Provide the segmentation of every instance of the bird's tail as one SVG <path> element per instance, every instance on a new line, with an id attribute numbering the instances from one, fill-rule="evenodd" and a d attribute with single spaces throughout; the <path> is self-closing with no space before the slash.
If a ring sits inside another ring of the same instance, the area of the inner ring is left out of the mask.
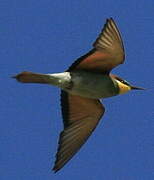
<path id="1" fill-rule="evenodd" d="M 30 72 L 23 72 L 21 73 L 16 75 L 11 78 L 15 78 L 17 81 L 24 83 L 48 83 L 48 76 L 46 74 L 42 74 Z"/>

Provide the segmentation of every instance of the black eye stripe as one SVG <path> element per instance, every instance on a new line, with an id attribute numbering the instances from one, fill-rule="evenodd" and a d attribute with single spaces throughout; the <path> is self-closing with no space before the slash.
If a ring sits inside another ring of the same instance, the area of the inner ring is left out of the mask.
<path id="1" fill-rule="evenodd" d="M 114 76 L 115 78 L 116 79 L 122 83 L 127 85 L 130 86 L 130 83 L 125 80 L 121 79 L 120 77 Z"/>
<path id="2" fill-rule="evenodd" d="M 121 80 L 121 82 L 127 85 L 130 85 L 127 81 L 123 80 Z"/>

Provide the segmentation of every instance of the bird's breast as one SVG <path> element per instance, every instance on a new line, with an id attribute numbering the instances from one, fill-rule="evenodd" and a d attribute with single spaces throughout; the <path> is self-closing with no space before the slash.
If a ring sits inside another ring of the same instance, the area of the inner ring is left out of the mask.
<path id="1" fill-rule="evenodd" d="M 68 92 L 75 95 L 79 95 L 84 97 L 97 99 L 109 97 L 117 95 L 119 91 L 117 83 L 111 77 L 107 75 L 104 75 L 100 73 L 94 73 L 82 71 L 80 72 L 71 72 L 71 77 L 72 87 L 71 89 L 67 89 Z"/>

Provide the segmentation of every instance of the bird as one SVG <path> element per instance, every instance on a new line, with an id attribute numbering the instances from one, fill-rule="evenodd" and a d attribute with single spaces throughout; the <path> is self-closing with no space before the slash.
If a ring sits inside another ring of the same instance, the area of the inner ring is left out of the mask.
<path id="1" fill-rule="evenodd" d="M 60 134 L 59 139 L 57 151 L 54 164 L 53 171 L 56 172 L 63 168 L 63 167 L 79 150 L 83 144 L 84 144 L 95 129 L 105 112 L 105 108 L 102 103 L 102 99 L 126 93 L 132 90 L 144 90 L 144 88 L 138 87 L 132 85 L 128 82 L 120 77 L 111 73 L 111 70 L 117 66 L 124 63 L 125 58 L 125 54 L 123 42 L 120 33 L 116 24 L 113 18 L 108 18 L 105 23 L 100 33 L 94 43 L 92 48 L 87 53 L 76 60 L 66 71 L 58 73 L 50 73 L 46 74 L 29 72 L 30 71 L 24 71 L 12 77 L 18 81 L 24 83 L 41 83 L 56 86 L 61 89 L 61 93 L 60 97 L 63 122 L 64 127 Z"/>

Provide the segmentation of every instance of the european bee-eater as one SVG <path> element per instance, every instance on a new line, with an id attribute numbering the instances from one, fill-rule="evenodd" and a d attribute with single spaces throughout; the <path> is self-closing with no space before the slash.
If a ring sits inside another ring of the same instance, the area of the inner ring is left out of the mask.
<path id="1" fill-rule="evenodd" d="M 121 36 L 119 31 L 113 19 L 107 19 L 102 31 L 94 43 L 92 48 L 89 52 L 78 59 L 64 72 L 60 73 L 48 74 L 41 74 L 29 72 L 23 72 L 13 77 L 20 82 L 25 83 L 43 83 L 56 86 L 62 89 L 61 92 L 61 105 L 64 127 L 64 128 L 60 135 L 59 142 L 58 151 L 56 155 L 56 159 L 55 164 L 53 170 L 56 172 L 62 168 L 77 152 L 86 141 L 96 127 L 99 121 L 103 115 L 105 111 L 104 107 L 101 103 L 99 99 L 104 98 L 110 97 L 125 93 L 131 90 L 143 90 L 143 88 L 137 87 L 131 85 L 126 81 L 116 75 L 110 74 L 110 71 L 115 67 L 123 63 L 125 57 L 124 48 Z"/>

